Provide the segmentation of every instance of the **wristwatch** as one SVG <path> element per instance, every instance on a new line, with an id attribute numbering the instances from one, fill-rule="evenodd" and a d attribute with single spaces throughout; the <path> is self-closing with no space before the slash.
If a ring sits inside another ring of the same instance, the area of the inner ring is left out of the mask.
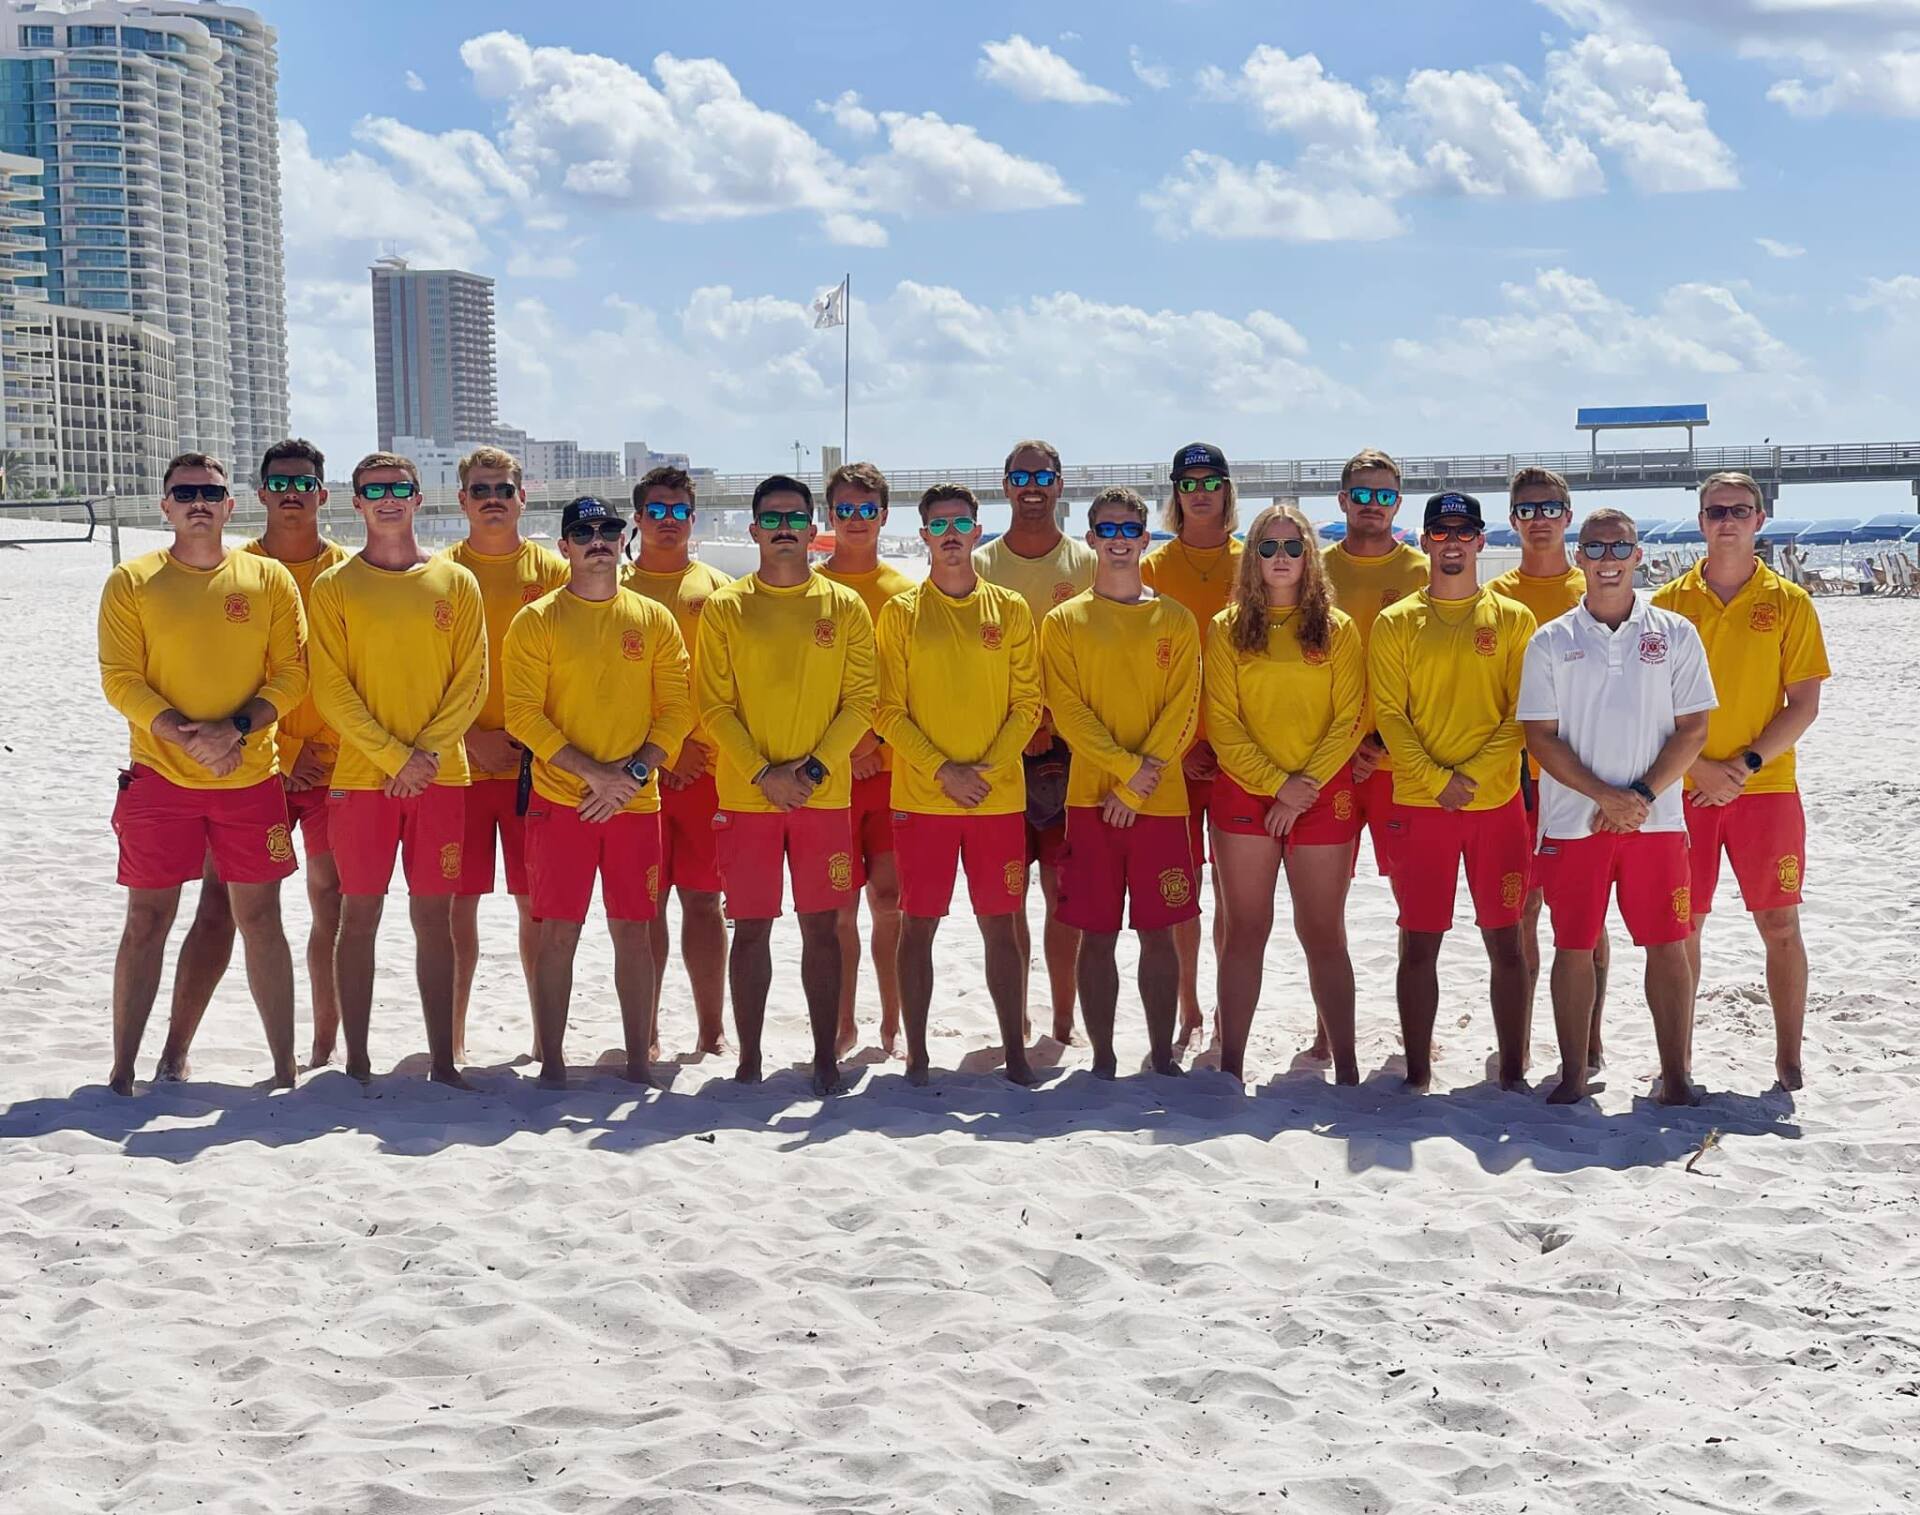
<path id="1" fill-rule="evenodd" d="M 1742 760 L 1749 772 L 1758 772 L 1764 765 L 1764 759 L 1753 749 L 1749 748 L 1742 753 Z"/>
<path id="2" fill-rule="evenodd" d="M 652 770 L 637 756 L 633 756 L 623 766 L 623 771 L 638 785 L 644 787 L 651 777 Z"/>
<path id="3" fill-rule="evenodd" d="M 233 715 L 230 719 L 240 736 L 240 744 L 244 745 L 247 737 L 253 729 L 253 723 L 248 715 L 244 711 Z"/>
<path id="4" fill-rule="evenodd" d="M 1656 802 L 1657 795 L 1644 780 L 1635 780 L 1628 786 L 1631 791 L 1639 796 L 1650 805 Z"/>
<path id="5" fill-rule="evenodd" d="M 816 756 L 810 755 L 802 766 L 800 771 L 816 786 L 822 783 L 828 775 L 829 770 Z"/>

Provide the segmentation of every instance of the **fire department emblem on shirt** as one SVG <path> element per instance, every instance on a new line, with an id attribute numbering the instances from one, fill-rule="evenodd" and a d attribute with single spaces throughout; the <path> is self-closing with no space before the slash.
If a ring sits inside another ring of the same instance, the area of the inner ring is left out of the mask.
<path id="1" fill-rule="evenodd" d="M 1776 864 L 1776 875 L 1780 888 L 1787 893 L 1796 893 L 1800 890 L 1801 870 L 1800 858 L 1796 855 L 1788 854 L 1779 858 Z"/>
<path id="2" fill-rule="evenodd" d="M 1671 891 L 1670 904 L 1675 921 L 1681 923 L 1690 923 L 1691 911 L 1690 886 L 1681 886 Z"/>
<path id="3" fill-rule="evenodd" d="M 1336 791 L 1332 800 L 1332 812 L 1336 820 L 1344 821 L 1351 819 L 1354 813 L 1353 791 L 1343 788 Z"/>
<path id="4" fill-rule="evenodd" d="M 1749 617 L 1749 629 L 1759 632 L 1771 631 L 1777 623 L 1779 613 L 1778 606 L 1771 602 L 1763 602 L 1752 606 Z"/>
<path id="5" fill-rule="evenodd" d="M 690 599 L 684 602 L 684 608 L 689 615 L 699 616 L 707 603 L 707 597 L 703 596 Z"/>
<path id="6" fill-rule="evenodd" d="M 816 620 L 813 630 L 815 644 L 822 649 L 829 649 L 834 646 L 837 638 L 837 627 L 835 622 L 827 617 Z"/>
<path id="7" fill-rule="evenodd" d="M 1496 628 L 1489 626 L 1481 626 L 1476 629 L 1474 636 L 1474 648 L 1477 654 L 1488 657 L 1494 656 L 1498 647 L 1498 633 Z"/>
<path id="8" fill-rule="evenodd" d="M 441 848 L 439 857 L 441 874 L 446 879 L 453 880 L 460 876 L 462 869 L 462 847 L 460 843 L 447 843 Z"/>
<path id="9" fill-rule="evenodd" d="M 224 602 L 224 615 L 230 622 L 241 623 L 250 620 L 250 602 L 244 594 L 235 593 L 227 596 Z"/>
<path id="10" fill-rule="evenodd" d="M 449 601 L 442 599 L 436 601 L 433 610 L 433 622 L 436 628 L 443 632 L 449 632 L 453 629 L 454 621 L 453 609 Z"/>
<path id="11" fill-rule="evenodd" d="M 293 850 L 287 825 L 276 823 L 268 828 L 266 834 L 266 845 L 269 858 L 276 863 L 290 861 L 293 857 Z"/>
<path id="12" fill-rule="evenodd" d="M 1004 865 L 1003 878 L 1007 893 L 1011 897 L 1018 897 L 1023 893 L 1026 885 L 1027 872 L 1024 863 L 1010 860 Z"/>
<path id="13" fill-rule="evenodd" d="M 1665 662 L 1669 646 L 1667 634 L 1661 632 L 1646 632 L 1641 635 L 1639 642 L 1639 657 L 1644 664 L 1657 665 Z"/>
<path id="14" fill-rule="evenodd" d="M 983 647 L 990 651 L 997 650 L 1002 646 L 1003 630 L 998 623 L 983 623 L 980 627 L 980 639 Z"/>
<path id="15" fill-rule="evenodd" d="M 1052 603 L 1058 605 L 1073 597 L 1075 593 L 1074 586 L 1070 582 L 1060 581 L 1053 586 L 1051 594 Z"/>
<path id="16" fill-rule="evenodd" d="M 1317 666 L 1324 665 L 1327 661 L 1327 652 L 1320 648 L 1308 646 L 1302 649 L 1303 662 L 1310 666 Z"/>
<path id="17" fill-rule="evenodd" d="M 827 861 L 827 873 L 830 887 L 839 892 L 849 891 L 852 886 L 852 861 L 849 853 L 841 851 L 830 855 Z"/>
<path id="18" fill-rule="evenodd" d="M 1170 667 L 1171 659 L 1171 637 L 1163 637 L 1156 640 L 1154 657 L 1156 667 L 1160 669 L 1166 669 Z"/>
<path id="19" fill-rule="evenodd" d="M 1511 871 L 1503 874 L 1501 882 L 1501 894 L 1504 907 L 1510 909 L 1518 907 L 1521 903 L 1524 895 L 1525 881 L 1523 874 L 1517 871 Z"/>
<path id="20" fill-rule="evenodd" d="M 539 583 L 534 582 L 523 585 L 522 594 L 523 604 L 529 604 L 541 597 L 545 591 Z"/>
<path id="21" fill-rule="evenodd" d="M 646 887 L 650 902 L 658 903 L 659 893 L 660 867 L 655 864 L 649 866 L 646 873 Z"/>
<path id="22" fill-rule="evenodd" d="M 1179 908 L 1189 903 L 1192 897 L 1192 883 L 1186 871 L 1179 868 L 1171 868 L 1162 871 L 1158 877 L 1158 888 L 1164 903 L 1170 907 Z"/>
<path id="23" fill-rule="evenodd" d="M 638 629 L 629 628 L 623 631 L 621 637 L 621 651 L 624 658 L 635 661 L 643 659 L 645 652 L 644 637 Z"/>

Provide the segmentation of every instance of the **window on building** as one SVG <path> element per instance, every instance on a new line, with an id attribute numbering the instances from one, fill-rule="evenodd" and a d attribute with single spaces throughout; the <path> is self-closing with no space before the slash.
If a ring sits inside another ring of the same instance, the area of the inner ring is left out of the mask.
<path id="1" fill-rule="evenodd" d="M 116 46 L 116 29 L 111 26 L 68 26 L 67 31 L 67 44 L 68 48 Z"/>
<path id="2" fill-rule="evenodd" d="M 54 28 L 49 25 L 27 25 L 20 28 L 21 45 L 28 48 L 39 47 L 52 47 L 54 43 Z"/>

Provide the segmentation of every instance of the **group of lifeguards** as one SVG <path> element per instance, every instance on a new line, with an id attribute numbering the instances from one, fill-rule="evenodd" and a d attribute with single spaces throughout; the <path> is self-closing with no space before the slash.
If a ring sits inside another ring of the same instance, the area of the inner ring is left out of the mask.
<path id="1" fill-rule="evenodd" d="M 1551 916 L 1559 1103 L 1582 1099 L 1601 1060 L 1609 899 L 1644 951 L 1664 1102 L 1688 1102 L 1701 931 L 1725 854 L 1765 944 L 1780 1082 L 1799 1087 L 1807 970 L 1797 917 L 1806 858 L 1793 752 L 1829 671 L 1812 602 L 1755 557 L 1763 494 L 1746 475 L 1715 474 L 1699 487 L 1705 557 L 1650 596 L 1634 590 L 1638 532 L 1623 511 L 1593 510 L 1575 535 L 1566 480 L 1526 467 L 1508 490 L 1520 566 L 1482 585 L 1483 507 L 1459 491 L 1426 500 L 1418 550 L 1395 536 L 1402 473 L 1387 453 L 1359 452 L 1341 473 L 1342 540 L 1325 546 L 1296 505 L 1269 505 L 1240 527 L 1229 460 L 1205 442 L 1175 454 L 1158 547 L 1140 494 L 1113 486 L 1094 496 L 1079 540 L 1062 531 L 1063 460 L 1047 442 L 1020 442 L 1003 468 L 1010 528 L 984 548 L 979 500 L 958 483 L 928 488 L 916 507 L 930 569 L 918 583 L 880 560 L 889 485 L 873 464 L 846 464 L 827 479 L 822 512 L 805 482 L 777 474 L 753 492 L 755 571 L 735 581 L 693 558 L 696 492 L 686 472 L 658 467 L 633 488 L 632 513 L 583 496 L 562 511 L 557 554 L 523 538 L 520 464 L 485 446 L 460 465 L 466 540 L 430 556 L 414 534 L 420 478 L 408 458 L 375 452 L 351 473 L 367 543 L 354 554 L 320 536 L 325 461 L 311 442 L 289 438 L 260 462 L 261 537 L 229 551 L 230 475 L 219 459 L 184 453 L 167 468 L 162 505 L 174 543 L 112 570 L 99 611 L 103 688 L 133 729 L 114 819 L 129 910 L 115 974 L 112 1088 L 129 1094 L 182 885 L 202 880 L 197 914 L 180 951 L 160 1079 L 186 1077 L 190 1043 L 239 935 L 279 1086 L 295 1082 L 293 970 L 277 899 L 302 834 L 311 912 L 312 1067 L 332 1062 L 343 1031 L 347 1072 L 369 1079 L 376 934 L 397 856 L 407 883 L 431 1079 L 464 1088 L 465 1026 L 479 955 L 478 902 L 505 872 L 542 1082 L 562 1085 L 575 953 L 597 881 L 611 936 L 628 1078 L 648 1080 L 669 949 L 662 897 L 677 893 L 699 1052 L 723 1053 L 730 996 L 741 1081 L 761 1078 L 773 924 L 793 891 L 816 1090 L 834 1092 L 854 1043 L 859 899 L 867 901 L 885 1047 L 926 1083 L 936 932 L 964 872 L 1010 1079 L 1031 1084 L 1027 889 L 1038 863 L 1054 1038 L 1084 1025 L 1097 1076 L 1114 1077 L 1118 933 L 1134 930 L 1151 1069 L 1169 1075 L 1199 1028 L 1200 876 L 1212 865 L 1220 1066 L 1240 1079 L 1283 871 L 1316 1011 L 1313 1051 L 1343 1084 L 1360 1079 L 1345 907 L 1364 829 L 1399 906 L 1398 1004 L 1407 1084 L 1430 1083 L 1439 958 L 1462 869 L 1489 958 L 1499 1083 L 1517 1087 L 1528 1067 L 1541 901 Z M 823 519 L 835 550 L 813 565 Z"/>

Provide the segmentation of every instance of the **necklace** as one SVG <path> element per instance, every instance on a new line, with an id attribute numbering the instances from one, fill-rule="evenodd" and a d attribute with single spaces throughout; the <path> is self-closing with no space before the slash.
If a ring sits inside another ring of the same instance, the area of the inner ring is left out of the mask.
<path id="1" fill-rule="evenodd" d="M 1191 551 L 1183 540 L 1176 536 L 1175 543 L 1189 568 L 1203 584 L 1209 583 L 1214 573 L 1228 556 L 1224 543 L 1221 548 L 1210 550 L 1217 554 L 1212 564 L 1203 571 L 1195 561 Z"/>

